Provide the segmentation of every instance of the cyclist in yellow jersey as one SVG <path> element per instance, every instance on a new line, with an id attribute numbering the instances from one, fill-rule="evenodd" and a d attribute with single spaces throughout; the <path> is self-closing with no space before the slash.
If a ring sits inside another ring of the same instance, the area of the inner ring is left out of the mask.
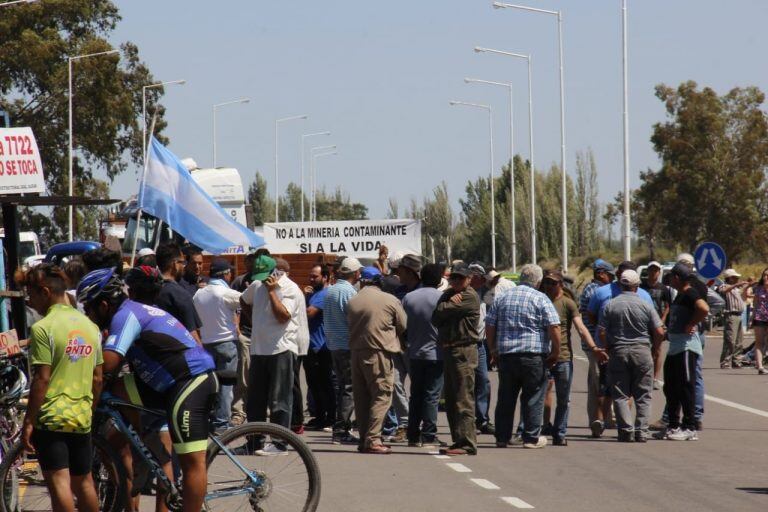
<path id="1" fill-rule="evenodd" d="M 54 512 L 69 512 L 75 510 L 75 496 L 79 511 L 98 512 L 98 501 L 91 473 L 92 446 L 91 437 L 92 407 L 97 400 L 101 389 L 103 363 L 100 332 L 97 326 L 70 305 L 66 295 L 66 278 L 62 270 L 56 265 L 42 264 L 16 276 L 26 288 L 31 306 L 45 317 L 32 326 L 30 340 L 30 359 L 32 379 L 27 411 L 23 423 L 22 440 L 27 450 L 36 452 L 50 495 Z"/>

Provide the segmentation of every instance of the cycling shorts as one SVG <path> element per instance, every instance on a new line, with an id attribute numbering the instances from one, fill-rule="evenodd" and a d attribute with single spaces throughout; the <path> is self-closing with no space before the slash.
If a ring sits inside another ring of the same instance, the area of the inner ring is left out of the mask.
<path id="1" fill-rule="evenodd" d="M 73 433 L 50 431 L 34 428 L 32 435 L 32 443 L 35 447 L 40 468 L 44 471 L 54 471 L 68 468 L 71 476 L 82 476 L 90 473 L 93 455 L 90 433 Z"/>
<path id="2" fill-rule="evenodd" d="M 131 403 L 154 409 L 166 410 L 166 418 L 176 454 L 185 454 L 206 450 L 208 435 L 210 431 L 210 415 L 215 404 L 219 388 L 218 381 L 213 371 L 209 371 L 177 383 L 161 395 L 131 374 L 124 375 L 124 381 Z"/>

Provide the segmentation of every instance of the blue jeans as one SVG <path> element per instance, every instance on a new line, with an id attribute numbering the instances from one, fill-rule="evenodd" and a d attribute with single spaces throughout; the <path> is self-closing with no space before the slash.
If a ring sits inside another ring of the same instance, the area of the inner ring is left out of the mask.
<path id="1" fill-rule="evenodd" d="M 408 427 L 407 432 L 408 441 L 415 442 L 422 440 L 431 442 L 435 439 L 437 432 L 438 403 L 443 384 L 443 361 L 436 361 L 410 359 L 410 376 L 411 380 Z"/>
<path id="2" fill-rule="evenodd" d="M 488 371 L 487 358 L 487 354 L 484 342 L 478 343 L 478 364 L 475 370 L 475 408 L 476 424 L 478 428 L 490 422 L 489 413 L 491 388 Z"/>
<path id="3" fill-rule="evenodd" d="M 498 372 L 499 382 L 498 399 L 495 412 L 496 432 L 496 441 L 501 442 L 511 442 L 516 403 L 519 395 L 522 409 L 521 418 L 524 427 L 522 438 L 525 443 L 537 443 L 540 434 L 543 415 L 543 408 L 547 385 L 547 378 L 545 366 L 545 354 L 522 353 L 524 354 L 505 354 L 500 356 L 498 364 Z"/>
<path id="4" fill-rule="evenodd" d="M 392 404 L 386 415 L 384 425 L 382 431 L 384 435 L 393 435 L 398 428 L 407 428 L 408 424 L 409 412 L 408 400 L 405 388 L 405 379 L 409 372 L 405 354 L 400 353 L 393 355 L 392 359 L 394 364 L 394 388 L 392 398 Z"/>
<path id="5" fill-rule="evenodd" d="M 216 371 L 220 385 L 219 392 L 216 405 L 214 407 L 212 424 L 217 429 L 225 429 L 230 427 L 231 414 L 234 395 L 234 389 L 236 382 L 238 363 L 238 351 L 236 341 L 228 341 L 219 343 L 209 344 L 204 346 L 205 350 L 213 357 L 216 368 Z"/>
<path id="6" fill-rule="evenodd" d="M 554 382 L 556 397 L 556 406 L 553 426 L 555 433 L 553 437 L 562 439 L 566 437 L 569 411 L 569 404 L 573 373 L 573 361 L 559 362 L 549 370 Z"/>

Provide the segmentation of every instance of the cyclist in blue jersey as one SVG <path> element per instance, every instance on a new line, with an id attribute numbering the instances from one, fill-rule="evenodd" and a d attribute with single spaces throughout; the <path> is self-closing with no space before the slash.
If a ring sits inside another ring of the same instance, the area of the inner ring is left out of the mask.
<path id="1" fill-rule="evenodd" d="M 207 483 L 205 456 L 209 429 L 209 414 L 214 405 L 218 389 L 212 358 L 174 317 L 155 307 L 130 300 L 126 294 L 124 282 L 112 269 L 100 269 L 87 274 L 78 285 L 77 297 L 90 319 L 102 329 L 108 329 L 109 333 L 104 346 L 104 373 L 107 380 L 117 374 L 126 360 L 132 371 L 123 378 L 124 390 L 131 402 L 166 410 L 174 449 L 178 454 L 183 476 L 183 511 L 198 512 L 202 509 Z"/>

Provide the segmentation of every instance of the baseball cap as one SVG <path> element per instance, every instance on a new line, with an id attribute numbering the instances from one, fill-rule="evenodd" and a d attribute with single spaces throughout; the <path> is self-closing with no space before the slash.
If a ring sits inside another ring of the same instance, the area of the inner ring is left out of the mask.
<path id="1" fill-rule="evenodd" d="M 671 270 L 671 274 L 677 276 L 682 279 L 686 279 L 690 277 L 692 273 L 690 266 L 686 263 L 681 261 L 675 264 Z"/>
<path id="2" fill-rule="evenodd" d="M 612 264 L 606 261 L 599 257 L 593 264 L 593 271 L 604 271 L 611 274 L 615 273 L 615 269 Z"/>
<path id="3" fill-rule="evenodd" d="M 683 263 L 692 266 L 695 264 L 693 256 L 689 253 L 679 253 L 676 260 L 679 263 Z"/>
<path id="4" fill-rule="evenodd" d="M 344 274 L 350 274 L 355 272 L 363 268 L 361 264 L 357 258 L 348 257 L 343 259 L 339 268 L 339 273 Z"/>
<path id="5" fill-rule="evenodd" d="M 210 268 L 210 275 L 215 276 L 220 275 L 232 270 L 232 266 L 230 265 L 229 261 L 223 258 L 215 258 L 212 262 Z"/>
<path id="6" fill-rule="evenodd" d="M 399 263 L 399 267 L 403 267 L 408 269 L 414 272 L 418 276 L 420 275 L 422 264 L 420 256 L 413 254 L 406 254 L 400 259 Z"/>
<path id="7" fill-rule="evenodd" d="M 390 268 L 395 269 L 399 267 L 402 259 L 405 255 L 404 251 L 399 250 L 389 256 L 388 260 L 388 264 Z"/>
<path id="8" fill-rule="evenodd" d="M 563 276 L 561 271 L 556 269 L 548 269 L 543 272 L 543 279 L 548 279 L 553 281 L 562 282 L 563 280 Z"/>
<path id="9" fill-rule="evenodd" d="M 620 283 L 629 286 L 638 286 L 640 283 L 640 277 L 636 271 L 632 269 L 627 269 L 621 274 Z"/>
<path id="10" fill-rule="evenodd" d="M 451 267 L 450 276 L 457 275 L 463 277 L 467 277 L 471 275 L 471 271 L 469 267 L 466 263 L 462 262 Z"/>
<path id="11" fill-rule="evenodd" d="M 153 249 L 146 247 L 148 248 L 143 248 L 139 250 L 137 254 L 139 258 L 151 255 L 155 255 L 155 251 Z"/>
<path id="12" fill-rule="evenodd" d="M 469 271 L 473 274 L 484 276 L 486 275 L 486 271 L 485 269 L 480 263 L 474 262 L 475 263 L 471 263 L 468 267 Z"/>
<path id="13" fill-rule="evenodd" d="M 735 269 L 731 268 L 729 268 L 724 271 L 721 278 L 726 279 L 732 277 L 741 277 L 741 273 L 740 275 Z"/>
<path id="14" fill-rule="evenodd" d="M 361 273 L 361 280 L 366 281 L 372 281 L 376 277 L 381 275 L 381 272 L 376 268 L 371 266 L 367 266 L 362 268 Z"/>
<path id="15" fill-rule="evenodd" d="M 276 266 L 276 261 L 268 255 L 260 255 L 254 260 L 252 268 L 251 279 L 253 281 L 263 281 L 269 276 Z"/>
<path id="16" fill-rule="evenodd" d="M 659 262 L 654 260 L 655 261 L 652 261 L 647 264 L 647 268 L 656 267 L 660 269 L 662 268 L 662 266 Z"/>

